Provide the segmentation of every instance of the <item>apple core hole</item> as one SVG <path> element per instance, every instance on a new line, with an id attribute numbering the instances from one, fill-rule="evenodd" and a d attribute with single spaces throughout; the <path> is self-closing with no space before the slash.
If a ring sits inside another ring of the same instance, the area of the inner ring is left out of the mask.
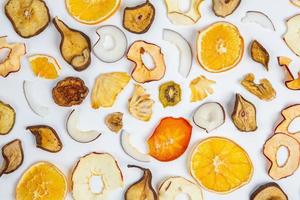
<path id="1" fill-rule="evenodd" d="M 295 133 L 300 131 L 300 117 L 298 117 L 294 119 L 291 123 L 288 128 L 288 131 L 291 133 Z"/>
<path id="2" fill-rule="evenodd" d="M 283 146 L 282 146 L 278 149 L 276 157 L 277 159 L 277 163 L 279 167 L 280 165 L 280 167 L 284 166 L 288 159 L 289 153 L 289 151 L 287 147 Z"/>
<path id="3" fill-rule="evenodd" d="M 192 0 L 178 0 L 178 7 L 181 12 L 185 13 L 189 11 L 191 7 L 191 4 Z"/>
<path id="4" fill-rule="evenodd" d="M 101 176 L 97 176 L 95 175 L 91 177 L 89 181 L 89 185 L 91 192 L 95 194 L 99 194 L 102 193 L 104 186 L 104 184 Z"/>
<path id="5" fill-rule="evenodd" d="M 114 38 L 110 35 L 105 35 L 103 39 L 103 43 L 102 44 L 104 49 L 108 50 L 112 50 L 115 46 L 115 42 Z"/>
<path id="6" fill-rule="evenodd" d="M 11 51 L 11 49 L 7 48 L 4 48 L 0 49 L 0 63 L 3 63 L 8 57 Z"/>
<path id="7" fill-rule="evenodd" d="M 178 194 L 175 198 L 175 200 L 190 200 L 190 197 L 185 193 L 182 193 Z"/>
<path id="8" fill-rule="evenodd" d="M 154 61 L 153 58 L 149 53 L 145 52 L 141 55 L 141 56 L 143 64 L 150 70 L 154 69 L 155 67 Z"/>

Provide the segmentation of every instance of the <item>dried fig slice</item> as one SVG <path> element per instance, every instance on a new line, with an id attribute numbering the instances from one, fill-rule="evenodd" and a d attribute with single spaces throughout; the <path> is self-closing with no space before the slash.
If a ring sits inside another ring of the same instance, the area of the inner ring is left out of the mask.
<path id="1" fill-rule="evenodd" d="M 243 132 L 248 132 L 255 131 L 257 128 L 256 113 L 256 109 L 254 105 L 239 94 L 236 94 L 236 98 L 234 110 L 232 114 L 232 120 L 237 129 Z"/>
<path id="2" fill-rule="evenodd" d="M 142 83 L 161 80 L 164 76 L 165 75 L 166 67 L 163 54 L 160 47 L 154 44 L 149 43 L 142 41 L 136 41 L 131 45 L 127 54 L 127 58 L 133 62 L 135 63 L 135 65 L 131 75 L 133 79 L 137 82 Z M 142 55 L 146 52 L 149 53 L 152 57 L 154 61 L 154 65 L 156 65 L 151 70 L 147 68 L 142 59 Z"/>
<path id="3" fill-rule="evenodd" d="M 295 90 L 300 90 L 300 72 L 298 72 L 298 76 L 296 79 L 293 75 L 290 69 L 290 65 L 292 62 L 292 60 L 290 58 L 282 56 L 280 56 L 279 58 L 278 56 L 278 61 L 279 65 L 285 68 L 287 72 L 287 77 L 285 81 L 285 84 L 288 89 Z"/>
<path id="4" fill-rule="evenodd" d="M 300 145 L 298 141 L 292 137 L 288 135 L 281 133 L 277 133 L 267 140 L 264 146 L 263 152 L 265 156 L 271 163 L 271 165 L 269 169 L 269 176 L 275 180 L 277 180 L 290 176 L 297 170 L 299 166 L 300 150 Z M 280 147 L 284 146 L 288 149 L 288 157 L 285 163 L 281 166 L 278 164 L 277 157 L 277 153 Z"/>
<path id="5" fill-rule="evenodd" d="M 151 4 L 149 0 L 147 0 L 145 3 L 138 5 L 134 7 L 127 7 L 124 9 L 123 20 L 123 27 L 127 30 L 133 33 L 140 34 L 147 32 L 151 26 L 154 20 L 155 16 L 155 9 L 153 5 Z"/>
<path id="6" fill-rule="evenodd" d="M 288 197 L 282 189 L 278 184 L 274 182 L 269 182 L 271 183 L 267 183 L 260 186 L 251 194 L 250 199 L 251 200 L 288 200 Z"/>
<path id="7" fill-rule="evenodd" d="M 5 135 L 9 133 L 12 129 L 15 123 L 16 114 L 14 109 L 8 104 L 3 103 L 5 102 L 0 101 L 0 135 Z"/>
<path id="8" fill-rule="evenodd" d="M 143 171 L 144 173 L 142 178 L 136 182 L 131 185 L 127 190 L 124 196 L 125 200 L 135 200 L 139 199 L 156 200 L 158 199 L 157 195 L 152 185 L 152 174 L 150 170 L 138 166 L 132 165 L 128 165 L 128 168 L 137 168 Z"/>
<path id="9" fill-rule="evenodd" d="M 84 82 L 82 79 L 75 77 L 68 77 L 58 82 L 56 86 L 54 87 L 52 91 L 52 95 L 53 99 L 57 105 L 61 106 L 68 107 L 76 105 L 80 105 L 86 97 L 89 91 Z"/>
<path id="10" fill-rule="evenodd" d="M 223 17 L 225 17 L 232 14 L 238 7 L 240 4 L 241 0 L 213 0 L 213 10 L 216 16 Z"/>
<path id="11" fill-rule="evenodd" d="M 174 106 L 178 104 L 181 100 L 181 89 L 180 85 L 174 82 L 174 81 L 170 81 L 160 85 L 159 90 L 159 99 L 162 104 L 164 108 L 170 106 Z"/>
<path id="12" fill-rule="evenodd" d="M 108 128 L 113 132 L 118 133 L 123 127 L 123 113 L 119 112 L 113 112 L 115 113 L 108 114 L 105 118 L 105 123 Z"/>
<path id="13" fill-rule="evenodd" d="M 63 147 L 63 145 L 58 135 L 55 130 L 51 127 L 46 125 L 37 125 L 33 126 L 29 126 L 25 129 L 28 130 L 35 136 L 36 142 L 37 147 L 46 151 L 53 153 L 59 152 Z"/>
<path id="14" fill-rule="evenodd" d="M 62 21 L 56 17 L 52 20 L 55 26 L 59 32 L 62 38 L 60 45 L 60 51 L 65 61 L 69 63 L 76 71 L 82 71 L 86 69 L 90 65 L 91 61 L 91 45 L 89 37 L 85 34 L 84 33 L 77 30 L 72 29 L 69 27 Z"/>
<path id="15" fill-rule="evenodd" d="M 48 25 L 50 21 L 50 17 L 49 10 L 46 4 L 43 0 L 9 0 L 5 6 L 5 13 L 8 18 L 12 24 L 15 30 L 21 37 L 25 38 L 29 38 L 37 35 L 43 31 Z"/>
<path id="16" fill-rule="evenodd" d="M 262 64 L 266 69 L 267 70 L 269 70 L 269 65 L 268 67 L 270 57 L 269 54 L 265 48 L 256 40 L 254 40 L 251 45 L 251 56 L 253 60 L 257 62 Z"/>
<path id="17" fill-rule="evenodd" d="M 271 83 L 266 79 L 261 79 L 257 85 L 255 82 L 255 78 L 254 74 L 250 73 L 244 77 L 244 78 L 241 83 L 244 88 L 248 91 L 256 96 L 262 100 L 269 101 L 273 100 L 276 96 L 276 92 L 273 87 Z"/>
<path id="18" fill-rule="evenodd" d="M 25 55 L 26 51 L 26 48 L 24 43 L 8 43 L 7 41 L 7 37 L 6 36 L 0 37 L 0 51 L 2 51 L 4 49 L 10 50 L 6 58 L 3 60 L 0 59 L 0 76 L 5 77 L 6 77 L 11 73 L 19 71 L 19 70 L 21 66 L 20 60 L 23 55 Z"/>
<path id="19" fill-rule="evenodd" d="M 2 153 L 4 160 L 3 166 L 6 166 L 4 171 L 3 169 L 3 172 L 4 174 L 8 174 L 13 172 L 19 168 L 22 165 L 24 156 L 23 151 L 22 144 L 20 140 L 19 139 L 15 139 L 2 147 Z M 0 175 L 1 177 L 1 172 Z"/>

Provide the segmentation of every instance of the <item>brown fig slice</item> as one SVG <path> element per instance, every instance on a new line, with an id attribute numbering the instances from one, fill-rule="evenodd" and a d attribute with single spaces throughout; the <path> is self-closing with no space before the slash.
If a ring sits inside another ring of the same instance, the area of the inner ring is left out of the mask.
<path id="1" fill-rule="evenodd" d="M 142 178 L 130 186 L 127 190 L 125 194 L 125 200 L 134 200 L 141 199 L 154 200 L 158 200 L 157 195 L 153 187 L 152 186 L 152 174 L 150 170 L 138 166 L 132 165 L 128 165 L 129 168 L 133 168 L 132 167 L 140 169 L 144 172 L 144 174 Z"/>
<path id="2" fill-rule="evenodd" d="M 4 160 L 3 166 L 6 166 L 5 170 L 3 170 L 4 175 L 5 174 L 8 174 L 13 172 L 19 168 L 22 165 L 24 156 L 23 152 L 22 145 L 21 141 L 19 139 L 15 139 L 2 147 L 2 153 Z M 0 173 L 1 175 L 1 171 Z"/>
<path id="3" fill-rule="evenodd" d="M 149 43 L 142 41 L 136 41 L 131 45 L 127 54 L 127 58 L 133 62 L 135 63 L 135 65 L 131 75 L 133 79 L 137 82 L 142 83 L 161 80 L 164 76 L 165 75 L 166 67 L 163 54 L 160 47 L 154 44 Z M 152 56 L 155 66 L 151 70 L 147 68 L 142 59 L 142 55 L 146 52 L 148 53 Z"/>
<path id="4" fill-rule="evenodd" d="M 213 0 L 213 10 L 216 16 L 223 17 L 225 17 L 232 14 L 238 7 L 240 4 L 241 0 Z"/>
<path id="5" fill-rule="evenodd" d="M 270 177 L 274 179 L 275 180 L 279 180 L 283 178 L 285 178 L 294 174 L 294 172 L 298 169 L 299 165 L 300 151 L 300 145 L 298 141 L 288 135 L 281 133 L 277 133 L 267 140 L 264 146 L 263 152 L 266 158 L 270 161 L 271 165 L 268 172 Z M 284 164 L 283 165 L 279 165 L 277 158 L 277 153 L 280 147 L 286 147 L 288 151 L 288 157 Z"/>
<path id="6" fill-rule="evenodd" d="M 123 127 L 123 113 L 119 112 L 113 112 L 115 113 L 108 114 L 105 118 L 105 123 L 106 125 L 112 132 L 119 133 L 119 132 Z"/>
<path id="7" fill-rule="evenodd" d="M 63 145 L 58 135 L 55 130 L 51 127 L 46 125 L 37 125 L 35 126 L 30 126 L 26 128 L 28 130 L 34 135 L 36 139 L 36 143 L 37 147 L 46 151 L 53 153 L 59 152 L 62 149 Z"/>
<path id="8" fill-rule="evenodd" d="M 284 56 L 280 56 L 279 58 L 278 56 L 278 62 L 280 66 L 284 67 L 287 72 L 287 76 L 285 82 L 286 87 L 291 90 L 300 90 L 300 72 L 298 72 L 298 76 L 296 79 L 292 73 L 290 69 L 290 65 L 292 62 L 293 61 L 289 58 Z"/>
<path id="9" fill-rule="evenodd" d="M 248 132 L 255 131 L 257 128 L 256 113 L 256 109 L 254 105 L 250 102 L 244 98 L 239 94 L 236 94 L 236 98 L 234 110 L 232 114 L 232 120 L 237 129 L 243 132 Z"/>
<path id="10" fill-rule="evenodd" d="M 53 22 L 58 31 L 59 31 L 62 38 L 60 45 L 60 51 L 65 61 L 69 63 L 76 71 L 82 71 L 86 69 L 90 65 L 91 61 L 91 45 L 89 37 L 87 35 L 80 31 L 72 29 L 69 27 L 62 21 L 56 17 L 53 20 Z"/>
<path id="11" fill-rule="evenodd" d="M 9 0 L 5 6 L 5 13 L 8 18 L 12 24 L 15 30 L 21 37 L 25 38 L 29 38 L 39 34 L 47 27 L 50 21 L 50 16 L 48 8 L 44 0 Z"/>
<path id="12" fill-rule="evenodd" d="M 14 109 L 8 104 L 3 103 L 5 102 L 0 101 L 0 135 L 5 135 L 9 133 L 12 129 L 15 123 L 16 114 Z"/>
<path id="13" fill-rule="evenodd" d="M 123 22 L 123 27 L 127 30 L 133 33 L 140 34 L 147 32 L 151 26 L 154 20 L 155 16 L 155 9 L 153 5 L 151 4 L 149 0 L 146 1 L 146 2 L 140 5 L 133 7 L 127 7 L 124 9 Z"/>
<path id="14" fill-rule="evenodd" d="M 256 40 L 254 40 L 251 45 L 251 56 L 253 60 L 263 65 L 266 69 L 267 70 L 269 70 L 269 65 L 268 67 L 270 57 L 269 54 L 265 48 Z"/>
<path id="15" fill-rule="evenodd" d="M 288 200 L 288 197 L 282 189 L 278 184 L 274 182 L 270 182 L 260 186 L 251 194 L 250 199 L 251 200 Z"/>

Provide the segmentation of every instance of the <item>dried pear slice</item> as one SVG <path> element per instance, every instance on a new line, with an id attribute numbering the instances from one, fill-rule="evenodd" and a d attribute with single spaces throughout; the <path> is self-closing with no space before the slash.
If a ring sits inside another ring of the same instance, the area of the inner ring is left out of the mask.
<path id="1" fill-rule="evenodd" d="M 62 21 L 56 17 L 52 20 L 55 26 L 59 32 L 62 38 L 61 40 L 60 47 L 60 51 L 65 61 L 69 63 L 76 71 L 82 71 L 89 67 L 89 66 L 91 62 L 91 45 L 89 37 L 85 34 L 84 33 L 77 30 L 72 29 L 69 27 Z"/>
<path id="2" fill-rule="evenodd" d="M 105 123 L 108 128 L 113 132 L 118 133 L 123 127 L 123 113 L 119 112 L 113 112 L 115 113 L 108 114 L 105 118 Z"/>
<path id="3" fill-rule="evenodd" d="M 8 18 L 12 24 L 15 30 L 21 37 L 25 38 L 29 38 L 37 35 L 44 31 L 48 25 L 50 21 L 50 17 L 49 10 L 46 4 L 43 0 L 9 0 L 5 6 L 5 13 Z"/>
<path id="4" fill-rule="evenodd" d="M 276 92 L 271 83 L 266 79 L 261 79 L 257 85 L 255 82 L 255 78 L 254 74 L 250 73 L 244 77 L 244 78 L 241 83 L 244 88 L 248 91 L 256 96 L 260 99 L 262 100 L 269 101 L 273 100 L 276 96 Z"/>
<path id="5" fill-rule="evenodd" d="M 2 153 L 4 160 L 5 163 L 4 164 L 6 167 L 4 171 L 3 169 L 4 174 L 8 174 L 13 172 L 19 168 L 22 165 L 24 156 L 23 151 L 22 144 L 20 140 L 19 139 L 15 139 L 2 147 Z"/>
<path id="6" fill-rule="evenodd" d="M 62 149 L 63 145 L 58 135 L 55 130 L 51 127 L 46 125 L 37 125 L 35 126 L 30 126 L 26 128 L 28 130 L 34 135 L 36 139 L 36 143 L 37 147 L 49 152 L 54 153 L 58 152 Z"/>
<path id="7" fill-rule="evenodd" d="M 278 184 L 274 182 L 269 182 L 271 183 L 267 183 L 260 186 L 251 194 L 250 199 L 251 200 L 288 200 L 288 197 L 282 189 Z"/>
<path id="8" fill-rule="evenodd" d="M 3 103 L 5 102 L 0 101 L 0 135 L 5 135 L 9 133 L 12 129 L 15 123 L 16 114 L 14 109 L 8 104 Z"/>
<path id="9" fill-rule="evenodd" d="M 20 60 L 23 55 L 25 55 L 26 51 L 26 48 L 24 43 L 8 43 L 7 41 L 7 37 L 5 36 L 1 37 L 0 38 L 0 51 L 4 49 L 8 49 L 10 51 L 9 52 L 6 58 L 3 60 L 0 59 L 0 76 L 5 77 L 6 77 L 11 73 L 19 71 L 21 66 Z"/>
<path id="10" fill-rule="evenodd" d="M 174 106 L 178 104 L 181 100 L 181 89 L 180 85 L 174 82 L 175 81 L 170 81 L 163 84 L 159 87 L 159 99 L 162 104 L 164 108 L 170 106 Z"/>
<path id="11" fill-rule="evenodd" d="M 97 109 L 101 107 L 108 108 L 108 107 L 112 107 L 118 95 L 130 81 L 130 77 L 127 73 L 123 72 L 111 72 L 113 73 L 108 73 L 100 74 L 97 78 L 94 85 L 91 98 L 92 102 L 92 108 Z"/>
<path id="12" fill-rule="evenodd" d="M 213 0 L 213 12 L 214 12 L 216 16 L 223 17 L 225 17 L 232 14 L 238 7 L 240 4 L 241 0 Z"/>
<path id="13" fill-rule="evenodd" d="M 202 75 L 192 80 L 190 84 L 190 88 L 192 93 L 191 98 L 191 102 L 193 102 L 200 101 L 204 99 L 214 92 L 212 88 L 212 85 L 216 83 L 215 81 L 207 79 L 205 76 Z"/>
<path id="14" fill-rule="evenodd" d="M 150 95 L 146 93 L 145 89 L 141 86 L 137 84 L 136 83 L 133 95 L 129 100 L 128 109 L 131 115 L 137 119 L 144 121 L 148 121 L 151 119 L 152 113 L 152 109 L 154 102 L 150 97 Z"/>
<path id="15" fill-rule="evenodd" d="M 151 4 L 149 0 L 146 1 L 146 2 L 140 5 L 133 7 L 127 7 L 124 9 L 123 20 L 123 27 L 127 30 L 133 33 L 139 34 L 146 33 L 150 28 L 154 20 L 155 16 L 155 9 L 153 5 Z"/>
<path id="16" fill-rule="evenodd" d="M 143 171 L 144 173 L 142 178 L 130 186 L 125 193 L 125 200 L 134 200 L 141 199 L 154 200 L 158 200 L 157 194 L 156 193 L 152 185 L 152 174 L 150 170 L 138 166 L 132 165 L 128 165 L 128 168 L 137 168 Z"/>
<path id="17" fill-rule="evenodd" d="M 254 40 L 251 45 L 251 56 L 253 60 L 257 62 L 262 64 L 266 69 L 267 70 L 269 70 L 269 65 L 268 67 L 270 57 L 269 54 L 265 48 L 256 40 Z"/>
<path id="18" fill-rule="evenodd" d="M 255 131 L 257 128 L 256 113 L 256 109 L 254 105 L 239 94 L 236 94 L 236 98 L 234 110 L 232 114 L 232 120 L 237 129 L 243 132 L 248 132 Z"/>

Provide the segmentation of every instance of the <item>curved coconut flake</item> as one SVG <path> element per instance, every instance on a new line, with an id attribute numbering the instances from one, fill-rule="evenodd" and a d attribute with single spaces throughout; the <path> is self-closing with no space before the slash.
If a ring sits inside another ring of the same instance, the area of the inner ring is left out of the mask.
<path id="1" fill-rule="evenodd" d="M 273 23 L 269 17 L 265 14 L 261 12 L 257 11 L 247 11 L 246 14 L 241 20 L 244 23 L 255 23 L 266 29 L 273 30 L 271 31 L 276 31 Z"/>

